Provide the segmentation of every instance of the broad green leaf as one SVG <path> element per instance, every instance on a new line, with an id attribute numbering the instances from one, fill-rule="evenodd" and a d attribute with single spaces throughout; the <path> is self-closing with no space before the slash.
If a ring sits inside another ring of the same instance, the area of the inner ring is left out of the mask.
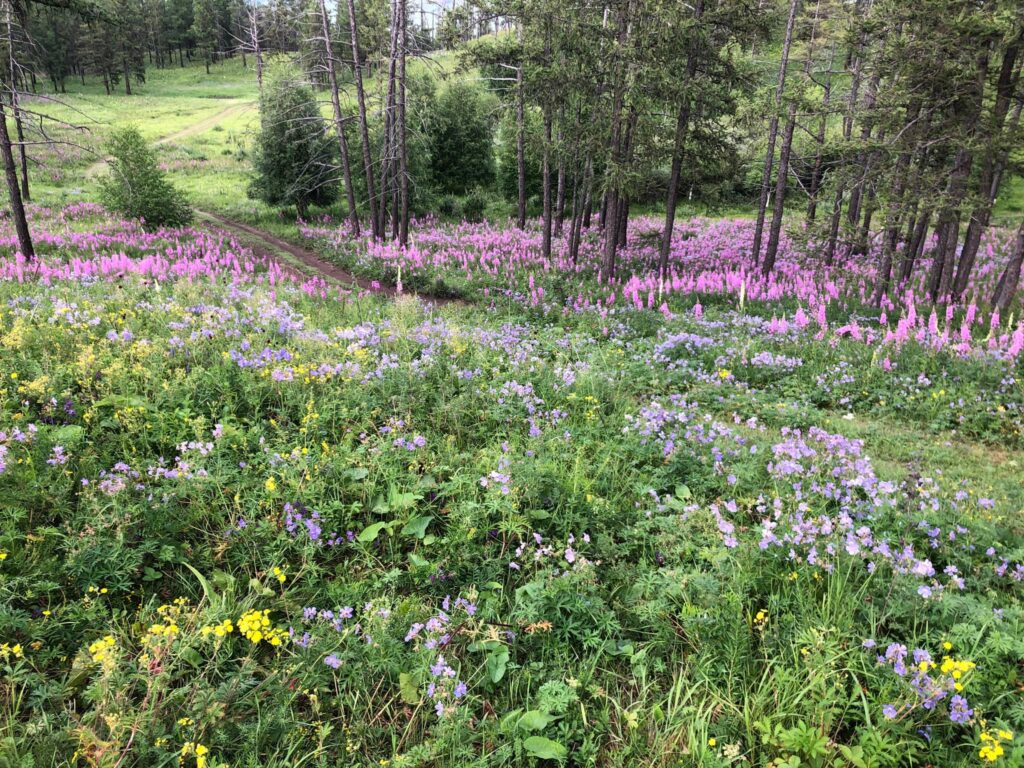
<path id="1" fill-rule="evenodd" d="M 423 539 L 426 533 L 426 528 L 434 518 L 430 514 L 413 518 L 407 522 L 400 532 L 403 535 L 414 535 L 419 539 Z"/>
<path id="2" fill-rule="evenodd" d="M 557 760 L 561 761 L 567 756 L 567 749 L 560 743 L 541 736 L 531 736 L 523 741 L 523 746 L 529 755 L 540 759 Z"/>
<path id="3" fill-rule="evenodd" d="M 527 731 L 538 731 L 542 730 L 555 719 L 552 715 L 541 710 L 529 710 L 524 712 L 517 725 L 520 730 Z"/>
<path id="4" fill-rule="evenodd" d="M 357 536 L 357 540 L 362 543 L 367 543 L 375 541 L 382 530 L 383 530 L 388 526 L 388 522 L 379 522 L 370 525 L 363 529 Z"/>
<path id="5" fill-rule="evenodd" d="M 418 688 L 411 674 L 403 672 L 399 674 L 400 689 L 400 693 L 402 701 L 410 706 L 418 704 L 420 700 L 420 696 Z"/>
<path id="6" fill-rule="evenodd" d="M 490 679 L 493 683 L 498 683 L 505 676 L 510 655 L 507 648 L 503 647 L 490 653 L 487 658 L 486 665 L 487 672 Z"/>

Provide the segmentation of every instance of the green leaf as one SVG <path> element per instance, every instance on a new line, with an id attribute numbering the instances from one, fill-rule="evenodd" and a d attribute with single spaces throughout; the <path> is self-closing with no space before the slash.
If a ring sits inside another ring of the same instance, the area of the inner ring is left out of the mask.
<path id="1" fill-rule="evenodd" d="M 381 531 L 388 527 L 389 523 L 387 522 L 379 522 L 370 525 L 363 529 L 357 536 L 357 540 L 362 543 L 369 543 L 375 541 L 378 537 Z"/>
<path id="2" fill-rule="evenodd" d="M 631 657 L 634 652 L 634 648 L 631 642 L 620 642 L 613 640 L 609 640 L 605 642 L 604 650 L 608 655 L 617 657 L 622 656 Z"/>
<path id="3" fill-rule="evenodd" d="M 399 674 L 400 689 L 400 693 L 402 701 L 410 706 L 418 704 L 420 700 L 420 696 L 418 688 L 411 674 L 403 672 Z"/>
<path id="4" fill-rule="evenodd" d="M 364 480 L 369 474 L 369 470 L 364 467 L 353 467 L 346 470 L 344 474 L 348 478 L 355 481 Z"/>
<path id="5" fill-rule="evenodd" d="M 421 568 L 429 566 L 429 561 L 415 552 L 408 553 L 408 558 L 412 566 L 419 568 Z"/>
<path id="6" fill-rule="evenodd" d="M 523 747 L 529 755 L 540 759 L 557 760 L 561 761 L 567 756 L 567 749 L 560 743 L 541 736 L 531 736 L 523 741 Z"/>
<path id="7" fill-rule="evenodd" d="M 67 447 L 75 444 L 85 435 L 85 430 L 82 426 L 76 425 L 66 425 L 59 428 L 52 433 L 52 438 L 55 443 L 59 443 Z"/>
<path id="8" fill-rule="evenodd" d="M 397 492 L 393 486 L 389 491 L 388 505 L 392 511 L 400 511 L 410 509 L 415 506 L 416 502 L 423 498 L 421 494 L 409 492 Z"/>
<path id="9" fill-rule="evenodd" d="M 510 655 L 507 647 L 503 647 L 490 653 L 487 658 L 486 665 L 486 669 L 489 677 L 492 683 L 498 683 L 505 676 Z"/>
<path id="10" fill-rule="evenodd" d="M 427 527 L 433 519 L 431 515 L 426 515 L 413 518 L 406 523 L 401 530 L 401 535 L 415 535 L 419 540 L 425 537 Z"/>
<path id="11" fill-rule="evenodd" d="M 555 719 L 552 715 L 541 710 L 530 710 L 523 713 L 517 724 L 518 729 L 525 731 L 538 731 L 542 730 Z"/>

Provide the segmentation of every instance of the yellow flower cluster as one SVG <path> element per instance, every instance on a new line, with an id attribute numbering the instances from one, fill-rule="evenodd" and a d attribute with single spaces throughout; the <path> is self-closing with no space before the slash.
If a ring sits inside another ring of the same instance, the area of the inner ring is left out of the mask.
<path id="1" fill-rule="evenodd" d="M 276 578 L 279 583 L 284 584 L 286 580 L 286 573 L 282 568 L 275 566 L 272 570 L 272 575 Z"/>
<path id="2" fill-rule="evenodd" d="M 238 619 L 238 629 L 240 633 L 254 644 L 264 641 L 273 646 L 281 646 L 286 636 L 283 630 L 272 627 L 269 617 L 269 610 L 253 610 L 245 613 Z"/>
<path id="3" fill-rule="evenodd" d="M 206 768 L 208 761 L 208 756 L 209 749 L 201 743 L 193 742 L 185 742 L 181 749 L 179 763 L 184 764 L 186 758 L 190 755 L 194 755 L 196 768 Z"/>
<path id="4" fill-rule="evenodd" d="M 235 628 L 234 625 L 230 619 L 225 619 L 220 624 L 204 626 L 200 631 L 201 635 L 206 637 L 212 634 L 218 638 L 222 638 L 233 632 Z"/>
<path id="5" fill-rule="evenodd" d="M 977 666 L 974 662 L 967 660 L 960 660 L 954 659 L 948 656 L 944 656 L 942 663 L 939 668 L 941 673 L 951 676 L 955 681 L 954 686 L 957 691 L 963 691 L 963 686 L 962 681 L 965 675 Z M 925 668 L 921 671 L 927 671 Z"/>
<path id="6" fill-rule="evenodd" d="M 5 661 L 12 657 L 15 659 L 23 658 L 23 649 L 21 644 L 12 644 L 4 643 L 0 645 L 0 655 Z"/>
<path id="7" fill-rule="evenodd" d="M 1013 740 L 1013 733 L 1007 730 L 999 729 L 994 733 L 987 731 L 982 732 L 980 736 L 982 746 L 979 751 L 979 757 L 988 762 L 994 762 L 1000 758 L 1004 753 L 1003 743 Z"/>
<path id="8" fill-rule="evenodd" d="M 754 618 L 754 627 L 762 631 L 765 627 L 769 618 L 767 610 L 761 609 L 756 614 Z"/>
<path id="9" fill-rule="evenodd" d="M 170 622 L 168 623 L 157 623 L 153 624 L 148 628 L 146 637 L 143 640 L 143 642 L 150 642 L 161 637 L 170 638 L 179 633 L 179 628 L 176 623 Z"/>
<path id="10" fill-rule="evenodd" d="M 112 654 L 116 646 L 116 641 L 112 635 L 108 635 L 103 638 L 94 642 L 89 645 L 88 650 L 94 662 L 98 663 L 102 663 L 106 662 L 112 658 Z"/>

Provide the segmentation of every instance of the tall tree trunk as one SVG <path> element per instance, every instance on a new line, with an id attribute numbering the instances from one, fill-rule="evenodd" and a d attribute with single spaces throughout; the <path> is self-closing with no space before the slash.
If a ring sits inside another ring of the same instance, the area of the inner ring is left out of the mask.
<path id="1" fill-rule="evenodd" d="M 543 114 L 544 136 L 542 177 L 543 191 L 542 238 L 542 256 L 545 260 L 551 257 L 553 224 L 552 173 L 551 165 L 553 125 L 552 109 L 546 98 L 542 108 Z M 549 66 L 551 57 L 551 19 L 549 15 L 545 20 L 544 54 L 545 64 Z"/>
<path id="2" fill-rule="evenodd" d="M 907 177 L 906 170 L 910 160 L 910 152 L 904 152 L 899 158 L 893 177 L 893 184 L 886 216 L 879 276 L 873 296 L 873 303 L 877 306 L 881 304 L 882 297 L 888 292 L 890 286 L 895 253 L 899 237 L 900 211 L 903 204 L 904 192 L 904 187 Z"/>
<path id="3" fill-rule="evenodd" d="M 543 203 L 542 226 L 542 257 L 546 259 L 550 258 L 552 245 L 553 221 L 551 157 L 552 129 L 552 120 L 550 108 L 545 105 L 543 118 L 544 124 L 544 141 L 542 165 L 542 185 Z"/>
<path id="4" fill-rule="evenodd" d="M 691 107 L 689 89 L 682 99 L 678 109 L 669 182 L 666 194 L 666 206 L 665 221 L 659 249 L 659 286 L 663 286 L 664 282 L 667 278 L 668 264 L 679 192 L 679 185 L 686 140 L 689 130 Z M 686 85 L 688 89 L 696 73 L 698 62 L 696 47 L 691 45 L 687 55 L 686 74 Z M 697 0 L 693 13 L 695 22 L 699 24 L 704 13 L 704 0 Z"/>
<path id="5" fill-rule="evenodd" d="M 525 151 L 525 94 L 523 68 L 521 63 L 516 69 L 516 147 L 517 169 L 517 226 L 521 229 L 525 229 L 526 217 L 526 174 Z M 522 32 L 520 27 L 519 37 L 521 46 L 522 38 Z"/>
<path id="6" fill-rule="evenodd" d="M 1014 249 L 1009 262 L 1004 271 L 992 300 L 993 305 L 999 309 L 1001 315 L 1005 315 L 1014 299 L 1016 294 L 1021 272 L 1022 262 L 1024 262 L 1024 218 L 1017 230 Z"/>
<path id="7" fill-rule="evenodd" d="M 250 44 L 255 58 L 255 67 L 259 92 L 262 97 L 263 91 L 263 81 L 264 67 L 261 38 L 260 39 L 259 18 L 257 10 L 254 6 L 247 8 L 249 27 Z"/>
<path id="8" fill-rule="evenodd" d="M 800 0 L 790 0 L 788 17 L 774 98 L 772 115 L 770 119 L 767 145 L 762 176 L 761 189 L 752 247 L 752 254 L 755 265 L 760 263 L 761 248 L 768 201 L 770 192 L 775 148 L 779 124 L 779 111 L 781 107 L 796 17 Z"/>
<path id="9" fill-rule="evenodd" d="M 796 100 L 789 105 L 780 154 L 778 174 L 776 181 L 774 205 L 769 237 L 762 267 L 762 272 L 765 277 L 769 276 L 774 269 L 782 228 L 789 162 L 796 119 Z"/>
<path id="10" fill-rule="evenodd" d="M 127 96 L 132 96 L 131 84 L 130 69 L 128 60 L 126 56 L 122 56 L 122 63 L 124 75 L 125 92 Z"/>
<path id="11" fill-rule="evenodd" d="M 610 119 L 609 164 L 608 169 L 611 174 L 610 185 L 606 193 L 605 208 L 602 213 L 602 224 L 604 231 L 604 259 L 603 272 L 606 279 L 611 280 L 615 275 L 619 228 L 619 191 L 620 183 L 618 179 L 623 156 L 622 116 L 628 74 L 625 67 L 620 67 L 614 87 Z M 627 1 L 620 6 L 617 21 L 617 43 L 619 51 L 624 51 L 628 42 L 629 26 L 632 2 Z"/>
<path id="12" fill-rule="evenodd" d="M 12 109 L 14 113 L 18 143 L 21 177 L 21 186 L 23 198 L 26 202 L 31 200 L 29 181 L 28 160 L 25 143 L 22 115 L 19 104 L 16 90 L 12 90 Z"/>
<path id="13" fill-rule="evenodd" d="M 797 103 L 794 98 L 789 104 L 783 138 L 776 181 L 773 214 L 763 266 L 763 276 L 768 277 L 774 269 L 778 251 L 785 207 L 785 194 L 788 181 L 789 163 L 794 131 L 796 125 Z M 818 0 L 814 11 L 804 68 L 804 76 L 810 81 L 813 62 L 818 20 L 820 11 L 820 0 Z"/>
<path id="14" fill-rule="evenodd" d="M 844 115 L 842 133 L 844 144 L 848 144 L 851 140 L 862 74 L 863 52 L 866 45 L 865 31 L 861 35 L 855 46 L 847 52 L 847 66 L 851 68 L 851 82 Z M 845 179 L 840 179 L 837 185 L 833 204 L 825 262 L 827 266 L 833 265 L 838 244 L 838 239 L 846 185 Z M 857 0 L 855 12 L 859 15 L 863 13 L 865 4 L 869 6 L 872 0 Z"/>
<path id="15" fill-rule="evenodd" d="M 406 109 L 406 62 L 408 42 L 407 7 L 407 0 L 398 0 L 400 8 L 400 28 L 401 49 L 399 62 L 398 87 L 398 127 L 399 147 L 400 203 L 399 243 L 402 248 L 407 247 L 408 243 L 409 211 L 410 207 L 407 143 Z"/>
<path id="16" fill-rule="evenodd" d="M 901 292 L 912 276 L 917 260 L 923 252 L 924 246 L 927 239 L 927 233 L 933 211 L 926 208 L 918 218 L 912 237 L 905 249 L 898 285 Z"/>
<path id="17" fill-rule="evenodd" d="M 989 223 L 996 192 L 993 188 L 999 159 L 998 143 L 1002 135 L 1005 121 L 1016 84 L 1014 70 L 1021 42 L 1019 37 L 1005 51 L 996 87 L 996 96 L 991 115 L 988 139 L 988 148 L 985 154 L 980 176 L 978 194 L 980 202 L 973 208 L 960 257 L 952 290 L 952 298 L 957 301 L 966 289 L 975 261 L 982 236 Z"/>
<path id="18" fill-rule="evenodd" d="M 950 293 L 953 262 L 959 237 L 960 214 L 958 208 L 964 196 L 973 156 L 967 148 L 961 148 L 957 153 L 947 189 L 945 204 L 939 216 L 937 227 L 942 233 L 933 261 L 929 277 L 929 295 L 932 302 L 942 301 Z"/>
<path id="19" fill-rule="evenodd" d="M 591 226 L 591 218 L 593 210 L 594 176 L 593 159 L 588 153 L 587 162 L 584 171 L 584 181 L 583 204 L 582 208 L 583 214 L 581 225 L 583 229 L 589 230 Z"/>
<path id="20" fill-rule="evenodd" d="M 566 202 L 566 170 L 564 157 L 560 157 L 558 162 L 557 179 L 554 218 L 554 232 L 553 236 L 557 239 L 562 235 Z M 560 131 L 559 142 L 561 146 L 561 132 Z"/>
<path id="21" fill-rule="evenodd" d="M 832 44 L 829 61 L 828 70 L 823 88 L 822 111 L 815 140 L 816 144 L 815 158 L 809 186 L 809 196 L 806 218 L 808 225 L 815 222 L 817 210 L 818 196 L 823 176 L 824 150 L 827 123 L 831 97 L 832 68 L 834 63 L 835 53 L 835 43 Z"/>
<path id="22" fill-rule="evenodd" d="M 352 182 L 347 138 L 344 129 L 344 120 L 341 108 L 335 58 L 331 42 L 330 25 L 324 0 L 319 0 L 322 40 L 330 90 L 335 128 L 338 140 L 342 166 L 343 180 L 348 208 L 348 216 L 354 236 L 359 236 L 359 220 Z"/>
<path id="23" fill-rule="evenodd" d="M 9 85 L 11 105 L 17 134 L 21 175 L 21 189 L 23 200 L 27 201 L 31 199 L 30 195 L 27 152 L 25 142 L 22 112 L 18 90 L 19 69 L 15 57 L 14 51 L 15 47 L 11 14 L 11 3 L 6 3 L 6 17 Z"/>
<path id="24" fill-rule="evenodd" d="M 356 89 L 363 164 L 368 197 L 368 206 L 372 232 L 375 239 L 381 238 L 383 234 L 379 227 L 377 212 L 377 199 L 371 154 L 365 93 L 357 26 L 357 20 L 354 0 L 348 0 L 349 27 L 351 48 L 353 59 L 353 73 Z"/>
<path id="25" fill-rule="evenodd" d="M 26 259 L 33 259 L 35 254 L 17 175 L 16 165 L 6 119 L 6 111 L 2 97 L 0 97 L 0 154 L 3 160 L 10 205 L 18 240 L 19 250 Z"/>
<path id="26" fill-rule="evenodd" d="M 854 230 L 861 218 L 861 200 L 865 184 L 868 178 L 873 154 L 863 148 L 857 154 L 856 165 L 862 170 L 851 190 L 847 208 L 847 221 L 850 229 Z M 864 111 L 869 114 L 875 107 L 881 74 L 876 72 L 869 81 L 864 101 Z M 861 143 L 866 144 L 871 138 L 873 126 L 870 122 L 866 121 L 861 130 Z M 851 243 L 851 253 L 856 244 Z"/>
<path id="27" fill-rule="evenodd" d="M 684 149 L 688 127 L 690 111 L 690 102 L 686 99 L 681 105 L 678 112 L 670 174 L 666 198 L 666 206 L 665 221 L 659 249 L 659 283 L 663 284 L 667 278 L 668 262 L 673 234 Z"/>
<path id="28" fill-rule="evenodd" d="M 393 167 L 394 136 L 395 86 L 398 39 L 398 32 L 396 20 L 397 14 L 397 0 L 392 0 L 392 17 L 389 64 L 387 84 L 387 92 L 384 104 L 384 128 L 381 152 L 380 184 L 381 204 L 379 212 L 380 220 L 380 230 L 383 236 L 386 231 L 386 221 L 388 209 L 388 201 L 394 193 L 390 186 L 393 173 Z"/>

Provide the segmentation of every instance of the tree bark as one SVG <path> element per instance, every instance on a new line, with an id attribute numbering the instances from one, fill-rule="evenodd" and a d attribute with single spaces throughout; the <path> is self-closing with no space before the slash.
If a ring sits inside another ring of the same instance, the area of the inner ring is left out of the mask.
<path id="1" fill-rule="evenodd" d="M 384 235 L 379 227 L 377 212 L 377 199 L 371 154 L 365 93 L 360 50 L 358 36 L 355 4 L 354 0 L 348 0 L 349 27 L 351 48 L 353 59 L 353 74 L 356 87 L 362 156 L 368 199 L 368 204 L 372 233 L 375 239 L 379 239 Z"/>
<path id="2" fill-rule="evenodd" d="M 15 160 L 6 119 L 6 112 L 2 97 L 0 100 L 0 155 L 2 155 L 10 204 L 18 241 L 19 250 L 24 257 L 30 260 L 34 258 L 35 254 L 18 179 Z"/>
<path id="3" fill-rule="evenodd" d="M 344 121 L 341 108 L 334 52 L 331 44 L 330 25 L 324 0 L 319 0 L 319 11 L 321 18 L 321 31 L 331 97 L 335 128 L 338 140 L 342 166 L 343 180 L 348 208 L 348 216 L 354 236 L 359 236 L 359 220 L 352 182 L 347 139 L 344 128 Z"/>
<path id="4" fill-rule="evenodd" d="M 929 276 L 929 295 L 932 302 L 944 300 L 951 290 L 952 264 L 959 237 L 960 216 L 958 207 L 963 198 L 972 161 L 971 153 L 963 147 L 957 153 L 947 189 L 945 204 L 939 216 L 937 227 L 942 233 Z"/>
<path id="5" fill-rule="evenodd" d="M 1020 48 L 1019 38 L 1005 50 L 996 87 L 996 96 L 991 116 L 988 150 L 985 154 L 979 182 L 979 204 L 973 208 L 961 253 L 952 290 L 953 301 L 957 301 L 966 289 L 976 258 L 982 236 L 989 223 L 997 189 L 993 189 L 999 159 L 998 143 L 1003 133 L 1003 128 L 1015 86 L 1014 68 Z"/>
<path id="6" fill-rule="evenodd" d="M 762 270 L 763 276 L 768 277 L 774 269 L 781 233 L 783 219 L 789 162 L 796 119 L 796 102 L 792 101 L 789 106 L 780 154 L 778 173 L 775 190 L 775 197 L 771 225 Z"/>
<path id="7" fill-rule="evenodd" d="M 525 229 L 526 219 L 526 174 L 525 151 L 525 95 L 523 71 L 522 63 L 516 68 L 516 147 L 517 169 L 517 226 L 521 229 Z M 520 28 L 520 44 L 522 39 L 522 33 Z"/>
<path id="8" fill-rule="evenodd" d="M 904 256 L 901 266 L 901 271 L 898 285 L 901 291 L 911 278 L 917 260 L 923 251 L 932 214 L 931 209 L 927 209 L 922 212 L 917 221 L 912 238 L 904 252 Z"/>
<path id="9" fill-rule="evenodd" d="M 1024 262 L 1024 218 L 1017 230 L 1015 245 L 1009 262 L 1004 271 L 992 300 L 993 305 L 999 309 L 1001 316 L 1006 314 L 1016 295 L 1018 285 L 1020 278 L 1022 262 Z"/>
<path id="10" fill-rule="evenodd" d="M 554 219 L 554 238 L 559 238 L 562 234 L 566 201 L 566 175 L 565 160 L 560 156 L 558 163 Z M 561 131 L 559 137 L 559 145 L 561 145 Z"/>
<path id="11" fill-rule="evenodd" d="M 788 17 L 773 104 L 773 110 L 769 125 L 768 142 L 763 169 L 760 196 L 752 246 L 752 254 L 755 265 L 760 263 L 760 254 L 767 207 L 771 186 L 771 180 L 779 123 L 779 112 L 782 102 L 793 35 L 799 0 L 790 0 Z"/>
<path id="12" fill-rule="evenodd" d="M 690 114 L 692 109 L 689 90 L 682 99 L 678 109 L 669 182 L 666 197 L 666 208 L 665 221 L 659 249 L 659 284 L 663 285 L 667 278 L 668 262 L 671 247 L 685 144 L 689 129 Z M 692 43 L 687 55 L 686 75 L 687 79 L 686 86 L 690 86 L 696 73 L 698 63 L 696 47 Z M 704 13 L 704 0 L 697 0 L 693 13 L 695 22 L 699 23 Z"/>
<path id="13" fill-rule="evenodd" d="M 806 218 L 808 224 L 813 224 L 816 218 L 818 195 L 823 177 L 823 150 L 825 143 L 828 114 L 831 98 L 831 84 L 832 76 L 831 72 L 835 56 L 835 45 L 833 44 L 830 55 L 827 76 L 823 87 L 822 112 L 815 139 L 817 148 L 809 186 L 809 197 Z"/>
<path id="14" fill-rule="evenodd" d="M 399 63 L 398 86 L 398 111 L 400 214 L 399 231 L 399 243 L 402 248 L 407 247 L 408 243 L 409 211 L 410 207 L 407 143 L 406 109 L 406 62 L 408 42 L 407 26 L 407 0 L 398 0 L 400 9 L 400 32 L 401 46 Z"/>
<path id="15" fill-rule="evenodd" d="M 393 151 L 394 137 L 395 86 L 397 49 L 398 45 L 396 15 L 397 17 L 397 0 L 392 0 L 392 17 L 389 64 L 387 84 L 387 92 L 384 105 L 384 128 L 381 152 L 380 187 L 381 205 L 378 214 L 380 218 L 380 230 L 382 237 L 386 231 L 386 222 L 388 210 L 388 198 L 394 196 L 394 191 L 390 186 L 393 173 L 392 169 L 393 159 L 390 155 Z"/>

